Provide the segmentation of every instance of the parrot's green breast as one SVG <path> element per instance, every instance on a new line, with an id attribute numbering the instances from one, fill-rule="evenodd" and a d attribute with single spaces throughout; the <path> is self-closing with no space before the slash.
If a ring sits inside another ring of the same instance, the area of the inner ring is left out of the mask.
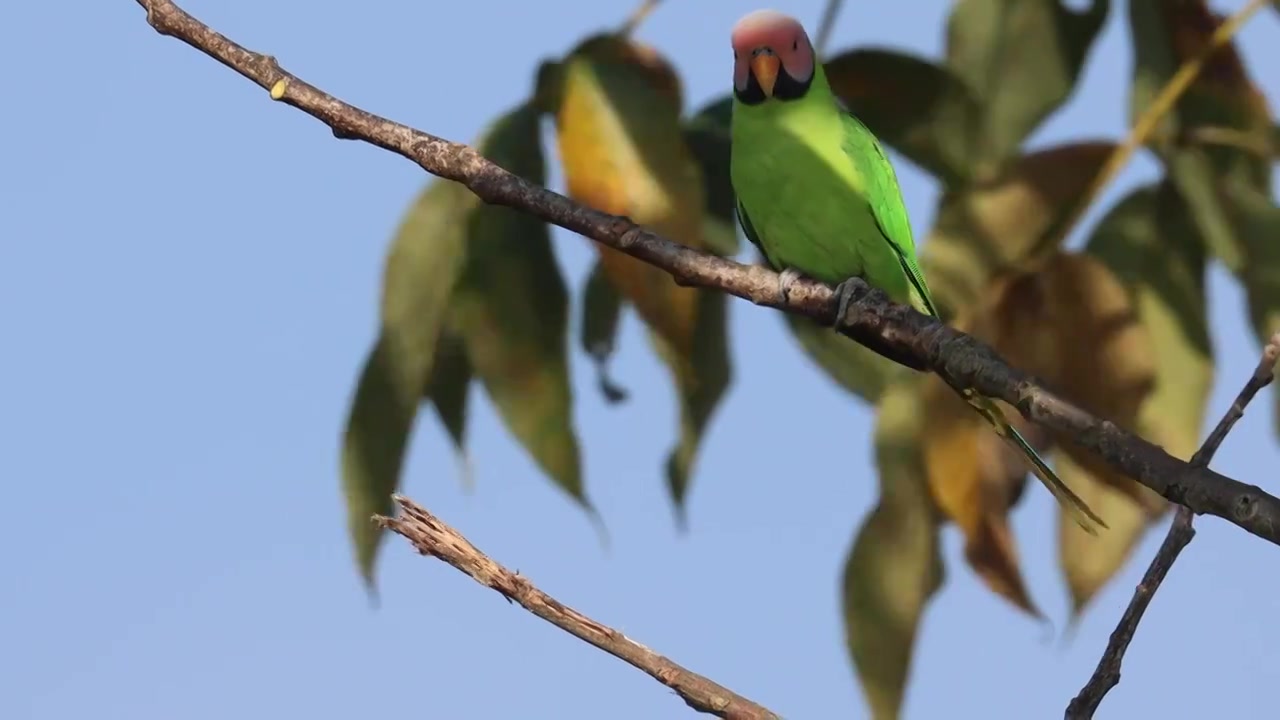
<path id="1" fill-rule="evenodd" d="M 736 106 L 732 123 L 731 181 L 737 196 L 744 229 L 776 270 L 791 268 L 822 282 L 836 284 L 856 275 L 887 292 L 894 300 L 919 306 L 898 255 L 877 219 L 867 192 L 868 185 L 851 148 L 847 119 L 831 98 L 826 106 L 807 100 L 786 103 L 770 102 L 754 107 Z"/>

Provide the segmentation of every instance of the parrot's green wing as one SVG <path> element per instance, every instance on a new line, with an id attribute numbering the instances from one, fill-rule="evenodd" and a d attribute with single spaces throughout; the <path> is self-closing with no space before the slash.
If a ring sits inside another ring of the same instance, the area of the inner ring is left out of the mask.
<path id="1" fill-rule="evenodd" d="M 748 241 L 752 243 L 766 260 L 773 264 L 772 260 L 768 255 L 755 230 L 740 200 L 735 199 L 737 217 L 740 224 Z"/>
<path id="2" fill-rule="evenodd" d="M 912 235 L 907 213 L 893 168 L 882 147 L 872 132 L 855 116 L 846 112 L 842 114 L 845 131 L 843 150 L 856 162 L 858 172 L 865 184 L 864 193 L 883 241 L 890 245 L 898 259 L 900 265 L 923 305 L 920 309 L 936 317 L 940 316 L 934 304 L 926 282 L 916 260 Z"/>
<path id="3" fill-rule="evenodd" d="M 844 149 L 857 165 L 857 171 L 864 184 L 864 193 L 883 240 L 891 246 L 919 301 L 916 308 L 940 317 L 917 262 L 908 217 L 892 166 L 875 136 L 853 114 L 845 113 L 843 117 L 845 130 Z M 942 378 L 991 425 L 998 435 L 1008 442 L 1029 461 L 1035 475 L 1070 513 L 1075 521 L 1090 534 L 1097 534 L 1094 525 L 1107 527 L 1104 521 L 1056 475 L 1017 430 L 1011 426 L 1001 409 L 990 399 L 974 391 L 954 384 L 949 378 Z"/>

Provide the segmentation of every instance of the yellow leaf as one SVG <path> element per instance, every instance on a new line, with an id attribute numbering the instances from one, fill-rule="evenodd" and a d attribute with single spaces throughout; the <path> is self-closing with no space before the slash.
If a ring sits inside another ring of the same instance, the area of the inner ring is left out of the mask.
<path id="1" fill-rule="evenodd" d="M 943 583 L 943 569 L 939 546 L 937 516 L 929 498 L 920 446 L 925 409 L 920 402 L 919 375 L 912 374 L 887 389 L 880 400 L 875 437 L 876 460 L 879 471 L 880 499 L 859 530 L 847 558 L 843 578 L 843 603 L 847 644 L 873 719 L 890 720 L 899 717 L 911 664 L 915 638 L 928 601 Z"/>
<path id="2" fill-rule="evenodd" d="M 991 283 L 986 303 L 959 317 L 956 324 L 993 345 L 1012 365 L 1043 379 L 1067 399 L 1128 429 L 1135 429 L 1138 408 L 1153 386 L 1155 373 L 1151 343 L 1132 308 L 1127 290 L 1100 261 L 1088 256 L 1058 253 L 1038 272 L 1004 276 Z M 936 376 L 930 376 L 925 389 L 926 405 L 933 409 L 927 421 L 926 461 L 932 493 L 945 515 L 954 521 L 966 537 L 966 557 L 988 586 L 1023 609 L 1036 612 L 1022 583 L 1013 542 L 1007 524 L 1007 512 L 1022 487 L 1029 467 Z M 1001 403 L 1006 414 L 1039 450 L 1055 440 L 1060 450 L 1120 489 L 1134 494 L 1140 486 L 1111 472 L 1102 461 L 1065 438 L 1028 427 L 1013 409 Z"/>
<path id="3" fill-rule="evenodd" d="M 555 98 L 558 145 L 570 197 L 603 211 L 628 217 L 643 226 L 691 247 L 708 250 L 705 189 L 701 169 L 689 146 L 680 119 L 679 83 L 672 68 L 655 51 L 623 38 L 608 35 L 590 38 L 569 55 L 553 76 L 554 92 L 542 93 Z M 681 409 L 680 440 L 667 459 L 667 481 L 678 511 L 682 508 L 700 438 L 730 379 L 724 293 L 677 286 L 668 273 L 597 243 L 602 271 L 649 327 L 655 348 L 675 376 Z"/>
<path id="4" fill-rule="evenodd" d="M 1008 523 L 1008 513 L 1022 494 L 1029 468 L 973 409 L 936 375 L 930 373 L 924 380 L 921 390 L 923 406 L 929 409 L 924 420 L 923 455 L 930 494 L 945 518 L 954 522 L 965 538 L 965 556 L 968 563 L 991 590 L 1034 617 L 1043 617 L 1025 585 L 1020 569 L 1016 543 Z M 1000 311 L 1005 288 L 999 286 L 993 294 L 997 305 L 960 314 L 954 325 L 995 345 L 1016 366 L 1023 368 L 1029 356 L 1045 347 L 1033 322 L 1023 323 L 1027 316 Z M 1037 450 L 1043 449 L 1043 434 L 1028 425 L 1007 404 L 997 401 L 1011 422 Z"/>
<path id="5" fill-rule="evenodd" d="M 1070 596 L 1072 617 L 1078 617 L 1088 602 L 1125 563 L 1149 526 L 1161 516 L 1168 507 L 1168 502 L 1152 491 L 1135 483 L 1132 493 L 1116 490 L 1117 477 L 1104 481 L 1066 455 L 1057 458 L 1055 471 L 1097 514 L 1106 519 L 1108 530 L 1094 535 L 1085 532 L 1065 509 L 1059 508 L 1059 558 Z"/>
<path id="6" fill-rule="evenodd" d="M 652 67 L 634 61 L 625 39 L 608 36 L 588 40 L 561 65 L 556 119 L 559 151 L 570 197 L 600 210 L 628 217 L 643 226 L 692 247 L 703 248 L 703 188 L 699 170 L 685 142 L 679 119 L 680 109 Z M 606 273 L 647 323 L 682 356 L 687 356 L 692 343 L 698 291 L 677 286 L 667 273 L 613 249 L 595 243 Z"/>

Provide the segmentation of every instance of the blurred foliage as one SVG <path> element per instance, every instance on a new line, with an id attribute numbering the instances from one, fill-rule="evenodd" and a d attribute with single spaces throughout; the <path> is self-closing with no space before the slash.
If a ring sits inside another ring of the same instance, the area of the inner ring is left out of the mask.
<path id="1" fill-rule="evenodd" d="M 1280 329 L 1280 214 L 1270 184 L 1280 133 L 1239 52 L 1229 43 L 1208 57 L 1198 78 L 1141 143 L 1163 163 L 1164 175 L 1109 206 L 1076 250 L 1061 246 L 1080 207 L 1094 203 L 1098 175 L 1127 138 L 1083 138 L 1047 147 L 1027 147 L 1027 138 L 1070 99 L 1106 21 L 1127 22 L 1135 54 L 1130 101 L 1135 122 L 1179 68 L 1203 52 L 1222 19 L 1199 0 L 1130 1 L 1127 17 L 1112 13 L 1109 0 L 1065 6 L 1056 0 L 956 0 L 945 28 L 945 58 L 928 59 L 885 48 L 859 47 L 833 53 L 825 64 L 835 92 L 892 150 L 933 177 L 940 186 L 933 227 L 920 233 L 923 266 L 947 320 L 993 344 L 1004 356 L 1078 404 L 1188 459 L 1199 443 L 1214 367 L 1204 301 L 1206 264 L 1218 260 L 1243 284 L 1251 323 L 1261 339 Z M 432 180 L 403 219 L 386 262 L 380 330 L 355 389 L 344 441 L 342 469 L 357 565 L 372 588 L 379 538 L 368 515 L 388 512 L 419 406 L 432 405 L 465 463 L 468 394 L 473 380 L 485 389 L 507 427 L 552 482 L 590 513 L 572 407 L 569 318 L 578 316 L 578 347 L 591 359 L 603 398 L 622 404 L 628 393 L 609 373 L 621 317 L 633 309 L 670 376 L 680 418 L 662 472 L 680 523 L 700 443 L 732 378 L 726 295 L 677 285 L 663 272 L 602 245 L 586 278 L 565 282 L 546 224 L 508 209 L 485 205 L 455 182 Z M 1022 576 L 1009 516 L 1026 490 L 1026 467 L 934 376 L 911 372 L 805 318 L 783 313 L 781 319 L 817 368 L 878 414 L 874 444 L 881 496 L 860 523 L 844 569 L 844 611 L 849 651 L 875 718 L 900 714 L 917 628 L 944 575 L 938 536 L 947 522 L 960 529 L 967 563 L 992 591 L 1034 617 L 1042 614 Z M 686 115 L 680 75 L 664 55 L 620 32 L 602 32 L 539 68 L 529 97 L 498 119 L 477 143 L 485 156 L 533 182 L 546 183 L 542 122 L 550 121 L 568 195 L 583 203 L 631 219 L 682 244 L 731 257 L 741 250 L 728 171 L 732 102 L 727 92 Z M 1124 563 L 1147 529 L 1168 511 L 1166 502 L 1081 449 L 1010 414 L 1016 425 L 1112 527 L 1095 538 L 1060 516 L 1059 555 L 1075 618 Z"/>

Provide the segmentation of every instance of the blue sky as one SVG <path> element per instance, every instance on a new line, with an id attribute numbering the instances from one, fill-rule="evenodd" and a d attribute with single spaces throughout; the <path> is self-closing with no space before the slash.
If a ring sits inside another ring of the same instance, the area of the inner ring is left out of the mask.
<path id="1" fill-rule="evenodd" d="M 384 546 L 381 607 L 372 610 L 351 564 L 337 477 L 338 439 L 352 385 L 374 330 L 384 250 L 403 209 L 428 178 L 408 162 L 368 145 L 336 141 L 326 129 L 184 44 L 155 34 L 134 2 L 13 3 L 0 26 L 0 76 L 7 100 L 0 153 L 0 325 L 5 337 L 0 414 L 6 492 L 0 519 L 0 718 L 306 718 L 322 720 L 404 711 L 429 717 L 693 717 L 675 696 L 640 673 L 536 619 L 394 537 Z M 629 316 L 614 370 L 634 395 L 621 409 L 605 406 L 584 356 L 572 359 L 587 481 L 613 537 L 605 551 L 584 516 L 547 484 L 475 388 L 470 432 L 477 491 L 462 492 L 456 462 L 434 417 L 420 423 L 406 470 L 408 492 L 490 554 L 567 603 L 791 718 L 867 715 L 846 659 L 839 616 L 838 575 L 855 528 L 875 498 L 868 409 L 835 387 L 802 355 L 773 311 L 734 301 L 730 316 L 736 380 L 707 437 L 690 502 L 691 533 L 677 534 L 661 482 L 661 463 L 675 432 L 675 410 L 665 373 Z M 273 53 L 290 71 L 355 104 L 452 139 L 466 140 L 527 90 L 537 61 L 624 17 L 630 3 L 381 0 L 364 6 L 295 0 L 187 0 L 183 7 L 248 48 Z M 1210 517 L 1150 610 L 1101 716 L 1240 717 L 1261 714 L 1279 680 L 1276 549 Z M 982 586 L 961 562 L 959 537 L 947 530 L 948 581 L 926 614 L 905 715 L 916 719 L 964 713 L 991 718 L 1056 717 L 1086 678 L 1162 531 L 1151 532 L 1129 567 L 1097 598 L 1072 643 L 1060 646 Z M 670 0 L 639 33 L 675 60 L 693 106 L 729 88 L 728 29 L 757 0 Z M 1082 92 L 1032 139 L 1033 144 L 1123 131 L 1130 58 L 1123 6 L 1111 18 L 1086 70 Z M 848 3 L 832 47 L 883 43 L 937 56 L 947 2 Z M 1221 412 L 1255 363 L 1256 345 L 1245 326 L 1241 292 L 1220 269 L 1210 279 L 1212 324 L 1220 370 L 1211 412 Z M 1067 598 L 1055 563 L 1053 501 L 1036 488 L 1014 516 L 1029 584 L 1042 607 L 1061 625 Z M 1277 453 L 1266 393 L 1225 444 L 1215 468 L 1273 490 Z M 1267 10 L 1244 31 L 1242 45 L 1269 98 L 1280 98 L 1280 14 Z M 930 224 L 936 188 L 913 167 L 898 165 L 915 227 Z M 593 255 L 587 241 L 560 231 L 556 248 L 576 287 Z M 1158 170 L 1142 156 L 1107 193 L 1108 203 Z M 768 420 L 786 407 L 804 407 L 820 431 Z M 858 453 L 838 473 L 826 454 L 840 433 Z M 777 4 L 812 25 L 821 0 Z"/>

